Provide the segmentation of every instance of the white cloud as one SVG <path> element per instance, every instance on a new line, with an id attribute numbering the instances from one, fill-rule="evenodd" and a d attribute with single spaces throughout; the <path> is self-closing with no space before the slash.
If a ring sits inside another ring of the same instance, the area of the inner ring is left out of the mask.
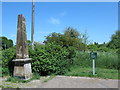
<path id="1" fill-rule="evenodd" d="M 54 24 L 60 24 L 60 20 L 57 18 L 51 17 L 50 20 L 51 23 Z"/>
<path id="2" fill-rule="evenodd" d="M 52 32 L 50 32 L 37 32 L 40 34 L 48 34 Z"/>
<path id="3" fill-rule="evenodd" d="M 11 34 L 10 37 L 16 37 L 16 35 L 15 34 Z"/>
<path id="4" fill-rule="evenodd" d="M 61 11 L 60 16 L 65 16 L 67 13 L 66 12 L 62 12 Z"/>

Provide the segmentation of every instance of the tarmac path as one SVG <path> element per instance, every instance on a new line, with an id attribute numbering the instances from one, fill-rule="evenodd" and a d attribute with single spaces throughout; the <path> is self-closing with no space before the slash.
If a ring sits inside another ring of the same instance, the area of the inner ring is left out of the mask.
<path id="1" fill-rule="evenodd" d="M 46 79 L 46 78 L 35 80 L 32 81 L 27 83 L 17 83 L 5 82 L 3 78 L 2 81 L 3 81 L 2 84 L 3 86 L 7 86 L 5 85 L 9 86 L 23 88 L 118 88 L 119 85 L 118 84 L 118 80 L 108 79 L 92 78 L 88 77 L 82 77 L 66 76 L 56 76 L 52 79 L 47 81 L 48 82 L 45 82 L 41 81 Z M 48 76 L 47 78 L 49 78 Z"/>
<path id="2" fill-rule="evenodd" d="M 87 77 L 77 77 L 63 76 L 56 76 L 56 77 L 46 83 L 45 83 L 40 86 L 37 87 L 40 88 L 118 88 L 118 80 L 106 79 L 91 78 Z"/>

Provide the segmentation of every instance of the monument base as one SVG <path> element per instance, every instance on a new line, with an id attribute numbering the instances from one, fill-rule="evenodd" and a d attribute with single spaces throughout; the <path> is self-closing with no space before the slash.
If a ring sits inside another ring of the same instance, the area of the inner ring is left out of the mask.
<path id="1" fill-rule="evenodd" d="M 21 79 L 27 80 L 31 78 L 32 76 L 31 62 L 31 58 L 27 58 L 23 59 L 16 59 L 12 61 L 15 63 L 14 68 L 13 76 L 16 77 L 17 77 Z"/>

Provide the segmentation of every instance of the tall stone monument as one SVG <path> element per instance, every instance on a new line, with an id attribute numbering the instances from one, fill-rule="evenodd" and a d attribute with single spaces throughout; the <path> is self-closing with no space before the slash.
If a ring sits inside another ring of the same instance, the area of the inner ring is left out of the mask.
<path id="1" fill-rule="evenodd" d="M 14 64 L 14 69 L 13 76 L 16 77 L 20 78 L 21 79 L 27 79 L 31 78 L 32 74 L 31 65 L 31 58 L 29 58 L 28 51 L 27 39 L 26 30 L 26 26 L 25 19 L 21 13 L 19 16 L 18 14 L 18 21 L 17 32 L 17 36 L 16 51 L 16 59 L 13 60 Z"/>

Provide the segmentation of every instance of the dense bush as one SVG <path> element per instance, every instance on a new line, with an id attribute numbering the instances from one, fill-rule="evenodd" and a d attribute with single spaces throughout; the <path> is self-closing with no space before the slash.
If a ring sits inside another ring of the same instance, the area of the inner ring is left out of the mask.
<path id="1" fill-rule="evenodd" d="M 3 51 L 2 52 L 2 75 L 12 74 L 13 68 L 14 64 L 13 66 L 12 60 L 15 59 L 15 47 L 14 47 L 7 49 Z"/>
<path id="2" fill-rule="evenodd" d="M 29 46 L 29 55 L 31 59 L 32 57 L 32 71 L 36 73 L 39 73 L 41 75 L 46 75 L 55 73 L 56 74 L 62 74 L 66 72 L 69 68 L 70 66 L 73 62 L 73 58 L 75 55 L 75 49 L 73 47 L 65 48 L 64 48 L 59 45 L 57 45 L 53 43 L 50 43 L 46 45 L 39 45 L 35 46 L 35 50 L 32 50 Z M 14 66 L 12 60 L 15 59 L 15 46 L 14 48 L 10 48 L 3 51 L 2 54 L 2 73 L 3 75 L 8 74 L 12 75 Z"/>
<path id="3" fill-rule="evenodd" d="M 67 47 L 69 48 L 63 47 L 61 46 L 53 43 L 49 43 L 45 45 L 37 45 L 35 46 L 35 50 L 32 50 L 29 46 L 29 55 L 31 59 L 32 57 L 32 71 L 35 73 L 40 73 L 38 74 L 43 75 L 56 74 L 63 74 L 68 70 L 71 65 L 76 65 L 80 67 L 91 67 L 92 69 L 92 60 L 90 58 L 90 52 L 85 52 L 77 51 L 76 53 L 76 49 L 73 47 Z M 96 67 L 103 68 L 113 69 L 117 69 L 120 68 L 119 64 L 118 63 L 118 54 L 117 54 L 114 52 L 98 52 L 98 56 L 96 60 Z M 2 52 L 2 73 L 3 75 L 8 74 L 12 74 L 13 66 L 14 66 L 12 62 L 11 62 L 14 58 L 15 60 L 15 47 L 7 49 L 3 51 Z"/>
<path id="4" fill-rule="evenodd" d="M 75 35 L 69 35 L 67 31 L 66 34 L 54 33 L 56 32 L 52 33 L 45 38 L 47 39 L 43 42 L 47 44 L 48 43 L 52 43 L 53 42 L 62 46 L 62 47 L 66 47 L 67 48 L 72 47 L 76 48 L 76 49 L 81 51 L 86 49 L 86 46 L 83 42 L 82 44 L 82 40 L 76 36 L 75 37 L 76 34 L 77 32 L 74 33 Z M 70 32 L 70 34 L 71 34 L 71 33 Z"/>
<path id="5" fill-rule="evenodd" d="M 73 58 L 75 55 L 75 49 L 72 47 L 67 48 L 63 47 L 62 47 L 59 45 L 57 45 L 53 43 L 49 43 L 46 45 L 40 45 L 36 46 L 34 51 L 30 49 L 29 52 L 30 56 L 32 59 L 32 68 L 33 72 L 36 72 L 42 75 L 55 74 L 62 74 L 66 72 L 66 70 L 68 70 L 70 66 L 73 62 Z"/>
<path id="6" fill-rule="evenodd" d="M 120 68 L 119 64 L 118 63 L 119 60 L 118 57 L 117 53 L 113 52 L 97 52 L 97 59 L 95 59 L 96 67 L 103 68 L 112 69 L 116 69 Z M 77 52 L 75 59 L 75 63 L 74 64 L 80 67 L 91 67 L 92 69 L 92 60 L 90 58 L 90 52 Z"/>

